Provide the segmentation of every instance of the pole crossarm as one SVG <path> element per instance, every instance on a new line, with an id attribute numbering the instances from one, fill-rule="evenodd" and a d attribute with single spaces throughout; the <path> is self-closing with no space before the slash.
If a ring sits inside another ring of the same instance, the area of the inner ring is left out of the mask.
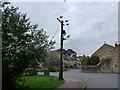
<path id="1" fill-rule="evenodd" d="M 56 19 L 61 23 L 61 20 L 60 22 L 59 18 Z"/>

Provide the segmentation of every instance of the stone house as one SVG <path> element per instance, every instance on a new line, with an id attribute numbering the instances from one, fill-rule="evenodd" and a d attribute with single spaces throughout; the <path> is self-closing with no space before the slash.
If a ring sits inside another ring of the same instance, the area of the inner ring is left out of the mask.
<path id="1" fill-rule="evenodd" d="M 99 56 L 99 58 L 104 58 L 111 57 L 111 53 L 114 48 L 114 47 L 110 45 L 105 43 L 106 44 L 104 44 L 96 51 L 91 55 L 94 56 Z"/>
<path id="2" fill-rule="evenodd" d="M 117 44 L 113 50 L 112 49 L 111 55 L 112 53 L 111 57 L 110 70 L 111 72 L 116 73 L 120 73 L 120 64 L 119 66 L 120 58 L 120 43 L 118 46 Z"/>
<path id="3" fill-rule="evenodd" d="M 102 61 L 102 62 L 95 66 L 84 66 L 82 67 L 82 71 L 85 72 L 98 73 L 96 72 L 101 73 L 120 73 L 120 68 L 119 70 L 120 66 L 118 65 L 120 61 L 120 43 L 118 46 L 116 43 L 115 47 L 107 44 L 105 44 L 99 48 L 96 52 L 91 55 L 95 56 L 99 56 L 101 58 L 106 58 L 106 60 Z"/>
<path id="4" fill-rule="evenodd" d="M 109 66 L 109 71 L 108 72 L 114 73 L 118 73 L 118 69 L 119 71 L 118 67 L 119 69 L 118 64 L 119 62 L 117 61 L 120 61 L 120 52 L 119 54 L 120 48 L 120 43 L 118 46 L 116 43 L 115 47 L 107 44 L 106 43 L 101 47 L 93 54 L 91 55 L 96 55 L 100 57 L 101 58 L 111 58 L 111 60 L 109 64 L 111 65 L 107 65 Z M 107 66 L 103 66 L 106 67 L 107 67 Z M 108 64 L 108 63 L 107 62 L 107 64 Z"/>

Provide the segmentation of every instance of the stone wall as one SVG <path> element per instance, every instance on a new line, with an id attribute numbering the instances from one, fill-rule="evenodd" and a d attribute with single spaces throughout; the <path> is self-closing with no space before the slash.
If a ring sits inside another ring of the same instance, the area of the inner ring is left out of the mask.
<path id="1" fill-rule="evenodd" d="M 110 73 L 110 65 L 111 59 L 106 59 L 106 60 L 102 62 L 95 66 L 82 66 L 81 69 L 82 72 L 91 73 Z"/>

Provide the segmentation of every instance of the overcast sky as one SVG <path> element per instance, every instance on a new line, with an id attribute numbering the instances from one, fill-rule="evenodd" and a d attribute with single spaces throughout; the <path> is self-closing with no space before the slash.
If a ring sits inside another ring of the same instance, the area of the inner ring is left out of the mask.
<path id="1" fill-rule="evenodd" d="M 17 6 L 19 7 L 19 11 L 23 12 L 21 13 L 26 13 L 29 18 L 30 16 L 30 20 L 32 24 L 38 24 L 39 26 L 39 28 L 44 28 L 44 29 L 47 33 L 47 35 L 50 35 L 50 40 L 54 35 L 56 31 L 58 31 L 57 32 L 53 40 L 56 40 L 55 49 L 61 48 L 60 47 L 60 23 L 55 19 L 61 15 L 65 16 L 64 17 L 64 20 L 68 19 L 70 24 L 69 27 L 67 27 L 65 28 L 68 35 L 69 33 L 71 36 L 68 40 L 64 41 L 64 48 L 67 49 L 72 49 L 77 52 L 78 55 L 90 55 L 95 52 L 98 48 L 104 44 L 104 40 L 107 44 L 113 45 L 118 42 L 118 7 L 117 2 L 68 2 L 23 2 L 12 2 L 12 5 Z"/>

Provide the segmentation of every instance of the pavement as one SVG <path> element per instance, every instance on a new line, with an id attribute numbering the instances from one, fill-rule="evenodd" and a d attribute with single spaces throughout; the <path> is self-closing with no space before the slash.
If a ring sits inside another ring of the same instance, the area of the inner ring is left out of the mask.
<path id="1" fill-rule="evenodd" d="M 80 80 L 73 79 L 69 78 L 64 78 L 65 81 L 64 84 L 63 84 L 59 87 L 56 89 L 54 90 L 59 90 L 63 89 L 62 90 L 64 89 L 67 90 L 65 89 L 74 90 L 76 89 L 83 90 L 86 88 L 84 82 Z"/>

